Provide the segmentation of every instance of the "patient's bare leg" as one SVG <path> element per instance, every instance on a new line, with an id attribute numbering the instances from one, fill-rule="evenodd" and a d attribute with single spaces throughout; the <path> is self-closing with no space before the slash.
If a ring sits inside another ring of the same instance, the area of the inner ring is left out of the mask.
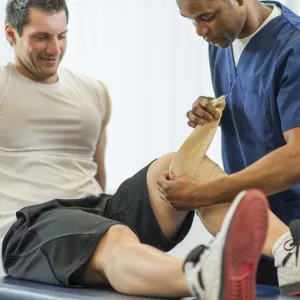
<path id="1" fill-rule="evenodd" d="M 204 209 L 200 209 L 197 213 L 206 228 L 214 237 L 219 230 L 222 224 L 224 218 L 229 208 L 230 204 L 221 204 L 208 207 Z M 289 228 L 279 219 L 269 210 L 269 225 L 268 234 L 263 251 L 263 255 L 272 256 L 272 249 L 275 243 L 279 238 L 283 234 L 289 231 Z M 194 178 L 203 182 L 224 176 L 228 176 L 221 168 L 207 157 L 205 156 L 202 163 L 194 174 Z"/>
<path id="2" fill-rule="evenodd" d="M 128 294 L 174 298 L 178 298 L 191 296 L 182 270 L 183 260 L 170 256 L 155 248 L 141 243 L 136 235 L 127 227 L 123 225 L 116 225 L 111 227 L 102 239 L 88 264 L 76 273 L 72 282 L 87 285 L 101 285 L 109 283 L 119 292 Z"/>
<path id="3" fill-rule="evenodd" d="M 183 260 L 170 256 L 155 248 L 141 243 L 136 235 L 127 227 L 123 225 L 115 225 L 109 229 L 100 242 L 90 261 L 73 275 L 73 283 L 89 285 L 99 285 L 110 284 L 119 292 L 128 294 L 163 297 L 185 297 L 190 295 L 183 271 Z M 160 174 L 167 170 L 174 156 L 174 152 L 163 156 L 152 163 L 148 169 L 146 181 L 150 202 L 154 213 L 161 228 L 168 239 L 172 239 L 176 234 L 187 216 L 187 212 L 178 212 L 161 199 L 157 184 Z"/>

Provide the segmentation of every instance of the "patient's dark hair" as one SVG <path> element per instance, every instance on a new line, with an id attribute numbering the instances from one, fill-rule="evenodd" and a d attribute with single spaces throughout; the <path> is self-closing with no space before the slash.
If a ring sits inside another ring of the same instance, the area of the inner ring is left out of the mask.
<path id="1" fill-rule="evenodd" d="M 23 30 L 24 26 L 30 22 L 29 17 L 29 13 L 30 9 L 35 8 L 42 10 L 42 11 L 50 14 L 59 12 L 62 10 L 66 11 L 67 23 L 69 18 L 69 13 L 67 5 L 65 0 L 8 0 L 6 7 L 6 16 L 5 20 L 6 24 L 10 24 L 13 28 L 17 30 L 18 33 L 21 37 Z"/>

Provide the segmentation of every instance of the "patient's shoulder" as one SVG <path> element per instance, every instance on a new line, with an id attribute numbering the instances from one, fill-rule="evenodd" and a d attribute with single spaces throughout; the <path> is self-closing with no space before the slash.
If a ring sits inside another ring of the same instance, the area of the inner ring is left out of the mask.
<path id="1" fill-rule="evenodd" d="M 95 102 L 95 104 L 99 107 L 100 111 L 106 113 L 110 108 L 110 102 L 107 88 L 102 82 L 92 77 L 82 73 L 70 70 L 66 68 L 60 68 L 59 73 L 59 77 L 61 77 L 65 83 L 72 86 L 77 88 L 86 95 L 90 95 Z"/>
<path id="2" fill-rule="evenodd" d="M 4 90 L 6 85 L 10 76 L 10 75 L 14 68 L 14 65 L 11 63 L 6 63 L 8 64 L 0 65 L 0 95 Z"/>
<path id="3" fill-rule="evenodd" d="M 66 80 L 66 82 L 74 81 L 77 83 L 87 84 L 91 84 L 96 80 L 94 80 L 90 77 L 82 73 L 65 68 L 62 68 L 62 66 L 59 70 L 59 76 L 60 76 Z"/>

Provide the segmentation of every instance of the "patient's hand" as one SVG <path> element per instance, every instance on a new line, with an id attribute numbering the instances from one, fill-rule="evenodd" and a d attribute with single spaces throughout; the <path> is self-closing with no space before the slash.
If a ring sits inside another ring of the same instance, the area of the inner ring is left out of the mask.
<path id="1" fill-rule="evenodd" d="M 160 192 L 162 199 L 168 203 L 177 210 L 186 211 L 197 209 L 199 206 L 197 193 L 196 189 L 198 185 L 196 181 L 190 176 L 186 174 L 178 176 L 175 176 L 172 172 L 166 171 L 161 174 L 160 178 L 158 181 L 158 188 Z"/>
<path id="2" fill-rule="evenodd" d="M 194 128 L 198 125 L 203 125 L 208 122 L 210 122 L 219 118 L 219 113 L 213 106 L 210 102 L 210 101 L 214 99 L 210 97 L 201 96 L 193 103 L 192 110 L 188 111 L 186 115 L 188 117 L 189 121 L 188 120 L 188 125 Z"/>

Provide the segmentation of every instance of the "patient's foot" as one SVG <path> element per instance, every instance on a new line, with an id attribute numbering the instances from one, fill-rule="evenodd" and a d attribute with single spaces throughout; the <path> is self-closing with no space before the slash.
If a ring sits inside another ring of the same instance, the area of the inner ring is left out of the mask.
<path id="1" fill-rule="evenodd" d="M 280 289 L 282 295 L 291 296 L 300 294 L 300 258 L 299 254 L 300 242 L 300 220 L 295 220 L 290 223 L 290 232 L 288 232 L 281 237 L 273 247 L 273 255 L 275 259 L 275 265 L 278 269 L 278 277 Z"/>
<path id="2" fill-rule="evenodd" d="M 267 234 L 268 220 L 268 202 L 264 194 L 257 190 L 248 190 L 250 191 L 240 193 L 233 202 L 225 218 L 220 231 L 209 246 L 200 246 L 194 249 L 188 256 L 185 262 L 184 267 L 185 275 L 188 282 L 191 293 L 195 296 L 202 300 L 251 300 L 255 299 L 255 288 L 256 272 L 257 266 L 265 240 Z"/>

